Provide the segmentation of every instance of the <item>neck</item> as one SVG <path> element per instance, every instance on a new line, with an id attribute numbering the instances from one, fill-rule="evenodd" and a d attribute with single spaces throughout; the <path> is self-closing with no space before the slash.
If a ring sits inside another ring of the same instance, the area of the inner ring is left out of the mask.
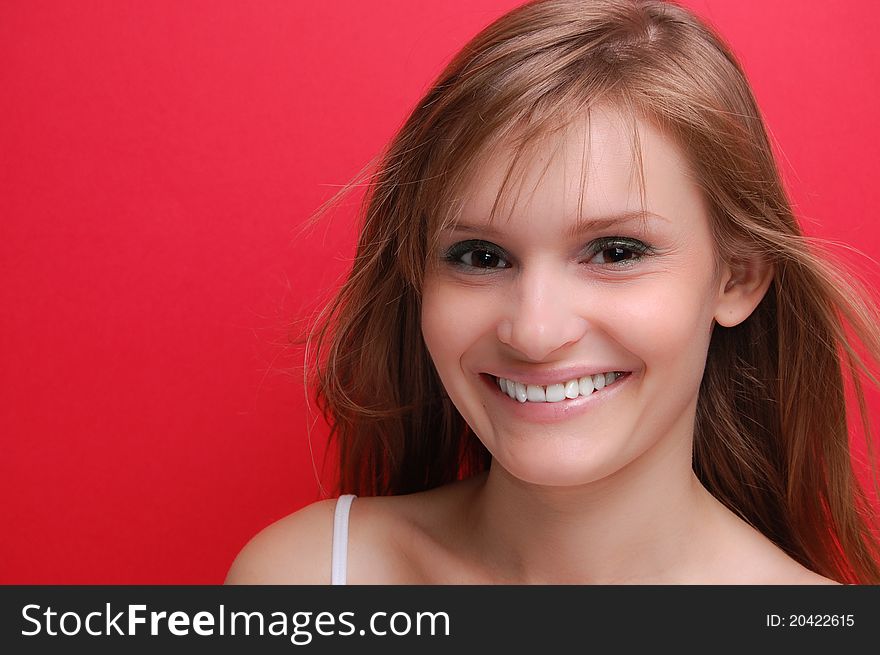
<path id="1" fill-rule="evenodd" d="M 659 584 L 682 583 L 693 577 L 694 568 L 709 557 L 713 515 L 717 516 L 720 506 L 695 477 L 691 468 L 691 439 L 667 439 L 612 475 L 583 485 L 560 487 L 530 484 L 511 475 L 493 460 L 491 469 L 475 487 L 470 506 L 470 526 L 478 537 L 476 556 L 491 577 L 506 584 Z"/>

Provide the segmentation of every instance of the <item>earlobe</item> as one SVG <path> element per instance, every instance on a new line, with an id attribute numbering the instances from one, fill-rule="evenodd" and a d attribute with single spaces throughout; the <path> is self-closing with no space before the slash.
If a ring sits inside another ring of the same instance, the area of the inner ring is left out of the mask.
<path id="1" fill-rule="evenodd" d="M 717 323 L 725 327 L 732 327 L 741 323 L 749 317 L 761 301 L 774 277 L 774 269 L 773 264 L 756 258 L 751 260 L 738 261 L 731 265 L 725 265 L 716 313 L 714 318 Z"/>

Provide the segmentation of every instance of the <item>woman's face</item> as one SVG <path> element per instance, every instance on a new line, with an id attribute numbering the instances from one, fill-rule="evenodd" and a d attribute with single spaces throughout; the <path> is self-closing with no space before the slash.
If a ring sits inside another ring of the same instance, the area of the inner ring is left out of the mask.
<path id="1" fill-rule="evenodd" d="M 502 468 L 523 481 L 552 486 L 583 484 L 611 476 L 638 461 L 680 461 L 686 449 L 688 468 L 696 401 L 723 282 L 715 276 L 714 247 L 705 203 L 677 147 L 647 123 L 639 122 L 647 217 L 644 222 L 633 216 L 642 209 L 630 130 L 614 112 L 593 110 L 590 117 L 561 136 L 546 139 L 527 163 L 522 185 L 509 190 L 516 205 L 504 204 L 490 225 L 490 211 L 507 168 L 509 152 L 499 152 L 476 169 L 458 226 L 441 233 L 436 268 L 429 266 L 423 290 L 422 329 L 425 342 L 450 399 Z M 501 390 L 510 385 L 514 399 Z"/>

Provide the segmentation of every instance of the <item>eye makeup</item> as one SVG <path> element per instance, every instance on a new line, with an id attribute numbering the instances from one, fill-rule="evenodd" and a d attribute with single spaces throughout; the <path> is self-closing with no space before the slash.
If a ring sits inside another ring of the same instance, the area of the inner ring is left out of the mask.
<path id="1" fill-rule="evenodd" d="M 455 243 L 443 252 L 442 258 L 444 262 L 467 273 L 488 273 L 510 268 L 512 258 L 501 248 L 492 242 L 476 239 L 472 239 Z M 625 237 L 611 236 L 594 240 L 584 248 L 586 263 L 606 267 L 623 269 L 633 266 L 644 257 L 653 254 L 654 250 L 651 246 L 639 240 Z M 603 260 L 612 260 L 597 262 L 592 261 L 600 254 Z M 611 253 L 610 257 L 604 256 Z"/>

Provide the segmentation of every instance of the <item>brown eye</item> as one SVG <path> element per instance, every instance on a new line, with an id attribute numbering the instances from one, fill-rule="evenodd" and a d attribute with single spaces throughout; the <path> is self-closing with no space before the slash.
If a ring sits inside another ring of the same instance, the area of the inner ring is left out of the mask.
<path id="1" fill-rule="evenodd" d="M 498 267 L 499 263 L 506 263 L 497 254 L 484 250 L 474 249 L 464 254 L 461 259 L 465 264 L 479 268 L 494 268 Z"/>
<path id="2" fill-rule="evenodd" d="M 592 250 L 595 254 L 590 258 L 589 262 L 604 266 L 610 265 L 623 268 L 631 265 L 640 259 L 649 252 L 650 247 L 640 242 L 619 241 L 605 240 L 596 244 Z"/>
<path id="3" fill-rule="evenodd" d="M 465 270 L 474 270 L 491 271 L 500 269 L 509 268 L 509 264 L 500 250 L 491 243 L 472 240 L 456 244 L 449 249 L 443 258 L 450 263 Z"/>
<path id="4" fill-rule="evenodd" d="M 617 263 L 632 259 L 638 259 L 639 254 L 622 247 L 615 246 L 615 247 L 605 249 L 599 253 L 605 261 L 600 263 Z"/>

